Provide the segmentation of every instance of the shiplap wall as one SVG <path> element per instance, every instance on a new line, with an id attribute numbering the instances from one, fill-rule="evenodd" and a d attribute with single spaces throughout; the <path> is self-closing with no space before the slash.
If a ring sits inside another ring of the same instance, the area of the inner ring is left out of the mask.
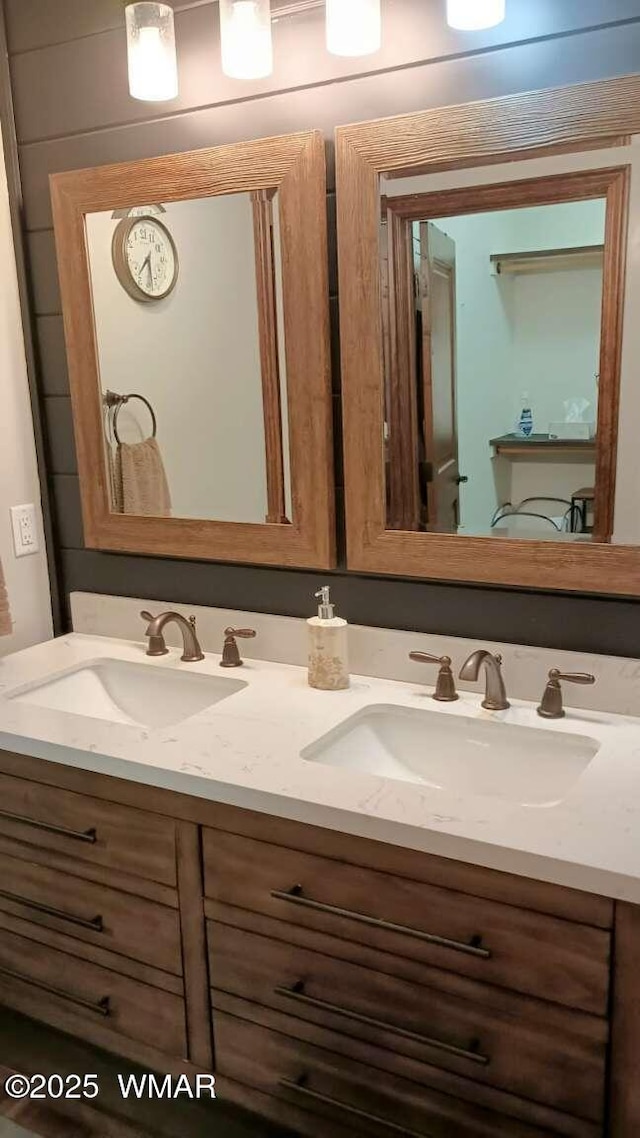
<path id="1" fill-rule="evenodd" d="M 337 479 L 341 520 L 340 406 L 333 152 L 333 129 L 338 124 L 539 88 L 587 81 L 640 71 L 640 0 L 508 0 L 508 19 L 499 28 L 471 35 L 446 28 L 443 0 L 383 0 L 384 47 L 376 57 L 346 61 L 326 54 L 322 11 L 314 11 L 275 23 L 275 70 L 271 78 L 250 84 L 225 79 L 219 68 L 218 6 L 207 0 L 174 0 L 180 72 L 180 99 L 166 107 L 131 101 L 127 86 L 122 0 L 4 0 L 24 206 L 24 222 L 57 545 L 63 593 L 78 589 L 296 615 L 311 613 L 318 574 L 107 554 L 83 549 L 79 494 L 48 186 L 49 173 L 311 128 L 323 129 L 327 140 Z M 351 621 L 640 657 L 640 609 L 636 602 L 362 577 L 339 570 L 334 576 L 335 598 Z"/>

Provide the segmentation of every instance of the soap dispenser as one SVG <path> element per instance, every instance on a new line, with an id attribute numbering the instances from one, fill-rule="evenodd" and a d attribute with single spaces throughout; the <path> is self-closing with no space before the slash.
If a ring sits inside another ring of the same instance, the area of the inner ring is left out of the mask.
<path id="1" fill-rule="evenodd" d="M 330 586 L 325 586 L 314 596 L 320 600 L 317 616 L 308 620 L 309 640 L 308 681 L 311 687 L 322 690 L 342 690 L 349 687 L 348 655 L 347 646 L 347 621 L 334 615 L 334 607 L 330 599 Z"/>

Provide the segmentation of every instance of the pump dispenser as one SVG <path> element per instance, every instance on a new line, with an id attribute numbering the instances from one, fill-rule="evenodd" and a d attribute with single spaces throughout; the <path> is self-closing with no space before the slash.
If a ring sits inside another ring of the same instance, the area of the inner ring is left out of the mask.
<path id="1" fill-rule="evenodd" d="M 347 632 L 347 621 L 334 615 L 335 606 L 330 599 L 330 586 L 325 586 L 314 595 L 319 600 L 318 615 L 308 620 L 309 634 L 309 649 L 308 682 L 311 687 L 321 690 L 342 690 L 349 687 Z"/>

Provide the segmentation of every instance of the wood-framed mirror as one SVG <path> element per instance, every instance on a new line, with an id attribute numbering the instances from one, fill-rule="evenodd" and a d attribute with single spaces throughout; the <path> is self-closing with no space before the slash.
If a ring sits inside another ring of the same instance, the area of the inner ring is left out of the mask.
<path id="1" fill-rule="evenodd" d="M 93 549 L 241 563 L 326 568 L 335 564 L 335 540 L 324 142 L 319 132 L 307 132 L 51 176 L 51 187 L 86 544 Z"/>
<path id="2" fill-rule="evenodd" d="M 640 75 L 447 108 L 337 128 L 338 238 L 348 567 L 363 572 L 533 588 L 640 595 L 640 514 L 638 510 L 640 393 L 635 374 L 640 342 L 636 312 L 640 296 Z"/>

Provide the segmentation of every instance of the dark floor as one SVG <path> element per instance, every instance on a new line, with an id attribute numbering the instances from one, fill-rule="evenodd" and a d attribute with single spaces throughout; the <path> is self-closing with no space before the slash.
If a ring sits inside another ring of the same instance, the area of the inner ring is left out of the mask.
<path id="1" fill-rule="evenodd" d="M 36 1138 L 33 1132 L 27 1131 L 17 1125 L 8 1119 L 0 1117 L 0 1138 Z"/>

